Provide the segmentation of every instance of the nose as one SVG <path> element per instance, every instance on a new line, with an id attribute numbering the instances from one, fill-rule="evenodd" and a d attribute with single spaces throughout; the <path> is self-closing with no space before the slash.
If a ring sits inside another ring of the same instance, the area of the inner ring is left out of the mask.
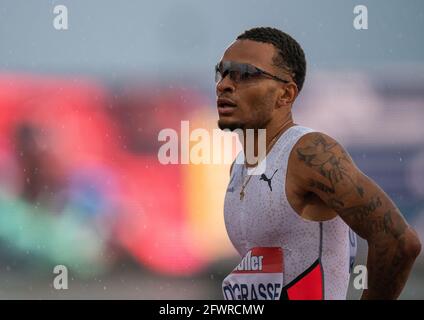
<path id="1" fill-rule="evenodd" d="M 231 78 L 227 75 L 216 84 L 216 92 L 217 96 L 219 96 L 223 93 L 226 92 L 233 93 L 235 89 L 234 82 L 230 79 Z"/>

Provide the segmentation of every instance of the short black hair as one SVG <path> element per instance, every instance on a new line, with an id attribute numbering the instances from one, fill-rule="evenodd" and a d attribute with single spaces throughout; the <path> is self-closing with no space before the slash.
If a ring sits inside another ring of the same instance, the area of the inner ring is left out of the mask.
<path id="1" fill-rule="evenodd" d="M 268 27 L 257 27 L 245 31 L 237 37 L 237 40 L 249 40 L 272 44 L 278 50 L 278 55 L 273 58 L 273 63 L 277 66 L 286 70 L 287 70 L 295 75 L 293 77 L 300 93 L 304 83 L 306 71 L 306 61 L 304 52 L 298 42 L 289 35 L 279 29 Z"/>

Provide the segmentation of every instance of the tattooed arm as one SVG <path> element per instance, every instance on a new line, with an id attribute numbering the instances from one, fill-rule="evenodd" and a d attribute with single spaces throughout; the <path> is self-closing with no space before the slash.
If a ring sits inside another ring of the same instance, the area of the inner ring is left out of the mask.
<path id="1" fill-rule="evenodd" d="M 363 292 L 362 299 L 396 299 L 400 294 L 406 282 L 413 264 L 421 249 L 421 244 L 414 230 L 409 226 L 396 206 L 382 189 L 356 167 L 351 158 L 339 143 L 330 137 L 320 133 L 310 133 L 300 139 L 292 153 L 290 161 L 296 169 L 294 170 L 297 184 L 306 192 L 315 194 L 330 208 L 336 212 L 356 233 L 368 242 L 368 257 L 367 261 L 368 277 L 368 289 Z"/>

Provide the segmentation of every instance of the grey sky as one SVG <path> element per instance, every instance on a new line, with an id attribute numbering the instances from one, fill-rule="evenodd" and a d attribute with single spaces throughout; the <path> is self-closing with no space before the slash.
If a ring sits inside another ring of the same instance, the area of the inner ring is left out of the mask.
<path id="1" fill-rule="evenodd" d="M 267 0 L 207 1 L 185 0 L 178 1 L 166 0 L 150 1 L 74 0 L 48 1 L 0 0 L 0 70 L 51 72 L 113 73 L 122 74 L 131 73 L 162 74 L 194 73 L 200 75 L 209 73 L 227 45 L 243 30 L 255 26 L 273 26 L 288 32 L 299 41 L 305 50 L 310 68 L 328 69 L 335 68 L 358 68 L 365 69 L 390 65 L 422 65 L 424 61 L 424 45 L 421 34 L 424 29 L 424 0 L 365 0 L 357 1 L 345 0 L 295 1 Z M 69 31 L 58 31 L 53 28 L 53 7 L 59 4 L 67 5 L 69 12 Z M 353 7 L 362 3 L 368 7 L 369 30 L 356 31 L 353 27 Z"/>

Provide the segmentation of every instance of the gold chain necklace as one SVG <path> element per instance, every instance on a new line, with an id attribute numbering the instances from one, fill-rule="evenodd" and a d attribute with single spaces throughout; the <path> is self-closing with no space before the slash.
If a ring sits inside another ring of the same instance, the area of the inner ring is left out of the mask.
<path id="1" fill-rule="evenodd" d="M 246 181 L 246 182 L 243 183 L 240 193 L 240 200 L 243 200 L 245 195 L 245 189 L 250 181 L 251 178 L 254 174 L 258 168 L 259 167 L 259 163 L 252 174 L 249 175 Z M 269 149 L 271 149 L 273 145 L 280 136 L 281 136 L 282 132 L 280 132 L 271 140 L 270 144 Z"/>
<path id="2" fill-rule="evenodd" d="M 253 173 L 249 175 L 247 181 L 243 183 L 240 193 L 240 200 L 243 200 L 245 195 L 245 192 L 244 191 L 251 178 L 253 175 Z M 255 172 L 256 170 L 258 168 L 255 168 Z M 258 166 L 259 168 L 259 165 Z"/>

